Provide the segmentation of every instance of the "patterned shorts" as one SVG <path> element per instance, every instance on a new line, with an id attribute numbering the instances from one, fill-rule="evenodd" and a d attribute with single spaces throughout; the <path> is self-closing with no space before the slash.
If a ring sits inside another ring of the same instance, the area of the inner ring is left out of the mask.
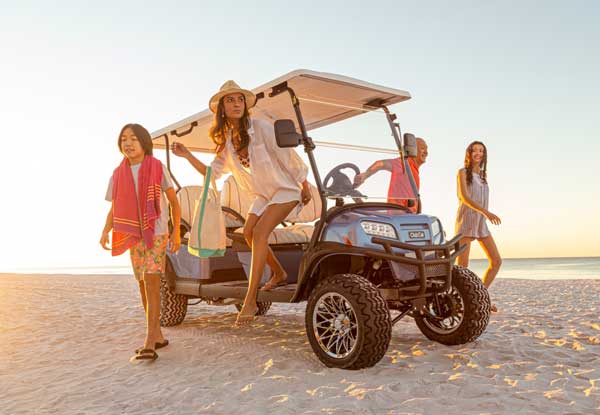
<path id="1" fill-rule="evenodd" d="M 143 239 L 134 246 L 130 248 L 130 253 L 131 261 L 135 277 L 138 281 L 142 281 L 144 274 L 163 274 L 165 269 L 166 254 L 166 250 L 168 239 L 167 235 L 162 235 L 154 236 L 152 249 L 147 249 L 143 240 Z"/>

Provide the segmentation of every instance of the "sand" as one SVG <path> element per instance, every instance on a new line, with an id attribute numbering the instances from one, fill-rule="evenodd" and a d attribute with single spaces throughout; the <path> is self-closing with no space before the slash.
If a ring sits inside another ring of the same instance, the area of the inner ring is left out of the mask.
<path id="1" fill-rule="evenodd" d="M 600 280 L 566 280 L 560 281 L 498 280 L 490 293 L 501 311 L 493 315 L 488 329 L 476 342 L 451 348 L 427 340 L 409 318 L 394 326 L 392 341 L 386 356 L 374 367 L 356 372 L 325 368 L 311 351 L 305 334 L 304 317 L 305 304 L 277 304 L 250 328 L 234 329 L 235 308 L 200 305 L 191 306 L 183 325 L 163 330 L 171 344 L 160 352 L 157 362 L 129 363 L 134 349 L 142 345 L 144 334 L 143 310 L 139 302 L 136 283 L 131 276 L 12 275 L 0 275 L 0 414 L 429 414 L 525 414 L 529 413 L 576 414 L 600 413 Z"/>

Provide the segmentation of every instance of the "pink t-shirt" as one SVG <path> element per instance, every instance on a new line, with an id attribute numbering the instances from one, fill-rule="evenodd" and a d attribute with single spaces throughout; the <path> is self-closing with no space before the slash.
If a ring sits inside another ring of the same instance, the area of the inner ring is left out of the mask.
<path id="1" fill-rule="evenodd" d="M 414 206 L 408 208 L 416 214 L 417 210 L 416 197 L 413 192 L 408 176 L 405 171 L 404 166 L 400 158 L 392 159 L 392 168 L 390 182 L 388 192 L 388 203 L 393 203 L 408 207 L 408 199 L 411 199 L 415 201 Z M 413 158 L 409 158 L 408 163 L 412 173 L 417 189 L 420 187 L 419 170 Z"/>

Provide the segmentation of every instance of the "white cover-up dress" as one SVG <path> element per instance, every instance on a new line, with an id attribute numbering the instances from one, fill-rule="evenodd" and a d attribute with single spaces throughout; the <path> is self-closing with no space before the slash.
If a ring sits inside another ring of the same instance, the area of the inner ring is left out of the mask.
<path id="1" fill-rule="evenodd" d="M 302 207 L 301 185 L 306 179 L 308 172 L 308 168 L 293 148 L 281 148 L 277 145 L 273 126 L 270 122 L 259 119 L 251 119 L 248 131 L 250 138 L 248 149 L 250 164 L 250 169 L 244 168 L 238 158 L 233 145 L 230 131 L 227 138 L 224 150 L 216 156 L 211 164 L 214 179 L 219 179 L 223 174 L 231 173 L 240 187 L 249 193 L 254 200 L 251 205 L 248 213 L 261 216 L 269 205 L 287 203 L 295 200 L 299 202 L 296 209 L 297 214 Z"/>

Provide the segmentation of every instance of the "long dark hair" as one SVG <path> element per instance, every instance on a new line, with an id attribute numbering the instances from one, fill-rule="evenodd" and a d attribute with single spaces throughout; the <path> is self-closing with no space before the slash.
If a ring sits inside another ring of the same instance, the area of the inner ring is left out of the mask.
<path id="1" fill-rule="evenodd" d="M 227 132 L 230 126 L 226 118 L 223 97 L 219 101 L 217 110 L 214 114 L 212 126 L 209 131 L 209 135 L 216 146 L 216 152 L 220 153 L 225 147 Z M 235 149 L 237 153 L 248 147 L 250 139 L 247 129 L 250 127 L 250 116 L 245 99 L 244 100 L 244 112 L 240 120 L 239 128 L 240 142 L 239 146 Z"/>
<path id="2" fill-rule="evenodd" d="M 480 176 L 484 183 L 487 183 L 487 149 L 484 143 L 480 141 L 474 141 L 470 143 L 466 150 L 464 162 L 464 166 L 466 170 L 466 176 L 467 184 L 471 186 L 473 179 L 473 175 L 471 161 L 474 145 L 481 145 L 484 151 L 482 160 L 480 166 Z"/>
<path id="3" fill-rule="evenodd" d="M 118 137 L 118 147 L 122 154 L 121 138 L 126 128 L 130 128 L 138 139 L 140 143 L 145 155 L 153 155 L 153 145 L 150 133 L 142 126 L 139 124 L 132 123 L 124 125 L 121 130 Z"/>

